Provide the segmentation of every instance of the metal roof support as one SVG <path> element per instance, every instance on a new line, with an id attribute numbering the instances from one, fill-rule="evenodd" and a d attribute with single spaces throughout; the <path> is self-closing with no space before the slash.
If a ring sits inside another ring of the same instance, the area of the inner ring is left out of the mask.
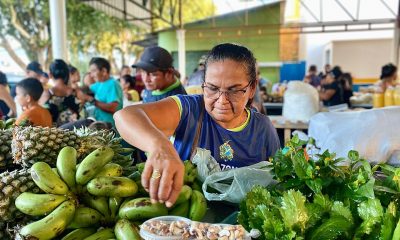
<path id="1" fill-rule="evenodd" d="M 317 22 L 321 22 L 316 16 L 305 3 L 301 0 L 299 0 L 300 4 L 304 7 Z"/>
<path id="2" fill-rule="evenodd" d="M 357 21 L 357 19 L 353 17 L 353 15 L 347 10 L 339 0 L 335 0 L 335 1 L 342 9 L 353 21 Z"/>
<path id="3" fill-rule="evenodd" d="M 186 70 L 186 61 L 185 50 L 186 52 L 185 45 L 185 30 L 183 25 L 182 12 L 182 0 L 179 0 L 178 4 L 179 24 L 179 29 L 176 30 L 177 37 L 178 43 L 178 58 L 179 66 L 180 80 L 184 82 L 186 75 L 185 68 Z"/>
<path id="4" fill-rule="evenodd" d="M 154 16 L 171 25 L 171 27 L 175 27 L 173 23 L 167 20 L 160 15 L 156 14 L 152 11 L 151 11 L 139 4 L 135 1 L 134 0 L 130 0 L 128 1 L 135 5 Z"/>
<path id="5" fill-rule="evenodd" d="M 49 0 L 50 15 L 51 33 L 52 45 L 53 57 L 54 59 L 59 58 L 59 59 L 68 60 L 67 40 L 66 17 L 66 0 Z"/>
<path id="6" fill-rule="evenodd" d="M 393 61 L 396 66 L 400 65 L 399 64 L 399 58 L 400 52 L 399 54 L 400 48 L 400 5 L 399 3 L 395 27 L 394 33 L 394 37 L 393 54 Z"/>
<path id="7" fill-rule="evenodd" d="M 383 0 L 380 0 L 385 7 L 392 13 L 394 17 L 397 17 L 396 13 L 392 10 L 388 4 Z"/>

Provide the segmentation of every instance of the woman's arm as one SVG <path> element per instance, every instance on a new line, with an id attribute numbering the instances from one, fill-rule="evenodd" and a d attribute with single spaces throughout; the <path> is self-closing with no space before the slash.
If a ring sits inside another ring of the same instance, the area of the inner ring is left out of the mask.
<path id="1" fill-rule="evenodd" d="M 162 203 L 166 202 L 167 207 L 172 206 L 180 192 L 183 182 L 184 167 L 180 158 L 173 145 L 168 138 L 173 135 L 180 121 L 180 112 L 177 104 L 171 97 L 158 102 L 146 104 L 135 105 L 127 107 L 114 114 L 115 123 L 118 131 L 125 140 L 132 145 L 144 151 L 150 153 L 142 176 L 142 185 L 148 191 L 153 202 L 158 201 Z M 154 172 L 159 172 L 161 175 L 160 179 L 151 177 Z"/>
<path id="2" fill-rule="evenodd" d="M 45 105 L 48 100 L 49 100 L 50 96 L 50 94 L 48 90 L 44 90 L 38 102 L 41 106 Z"/>
<path id="3" fill-rule="evenodd" d="M 319 96 L 321 100 L 330 100 L 336 92 L 336 90 L 334 89 L 328 89 L 324 91 L 320 91 L 319 93 Z"/>

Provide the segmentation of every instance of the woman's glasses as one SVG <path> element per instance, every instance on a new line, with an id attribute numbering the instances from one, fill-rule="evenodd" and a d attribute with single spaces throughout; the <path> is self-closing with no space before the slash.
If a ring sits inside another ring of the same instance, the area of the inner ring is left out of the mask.
<path id="1" fill-rule="evenodd" d="M 215 100 L 219 99 L 219 98 L 223 93 L 229 101 L 233 102 L 237 102 L 241 100 L 248 89 L 251 83 L 250 81 L 243 89 L 233 90 L 221 91 L 220 88 L 212 86 L 207 86 L 205 82 L 204 82 L 201 87 L 202 87 L 204 92 L 204 96 L 210 99 Z"/>

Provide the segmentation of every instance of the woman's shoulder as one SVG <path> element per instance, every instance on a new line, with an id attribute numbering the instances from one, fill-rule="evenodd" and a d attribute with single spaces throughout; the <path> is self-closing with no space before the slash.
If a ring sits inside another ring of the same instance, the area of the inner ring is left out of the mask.
<path id="1" fill-rule="evenodd" d="M 269 128 L 273 127 L 270 119 L 268 116 L 257 111 L 252 109 L 251 111 L 250 109 L 251 116 L 250 121 L 252 121 L 257 127 L 264 128 Z"/>

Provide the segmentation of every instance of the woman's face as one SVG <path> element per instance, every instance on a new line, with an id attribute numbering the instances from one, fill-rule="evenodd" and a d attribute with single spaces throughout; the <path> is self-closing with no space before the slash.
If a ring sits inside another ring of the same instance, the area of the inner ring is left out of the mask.
<path id="1" fill-rule="evenodd" d="M 233 60 L 225 59 L 226 60 L 215 62 L 210 62 L 207 67 L 204 86 L 204 97 L 205 107 L 208 112 L 218 124 L 228 129 L 238 127 L 243 121 L 243 114 L 248 100 L 254 96 L 255 90 L 249 86 L 249 76 L 247 75 L 245 67 L 241 64 Z M 221 94 L 218 90 L 225 92 Z"/>

